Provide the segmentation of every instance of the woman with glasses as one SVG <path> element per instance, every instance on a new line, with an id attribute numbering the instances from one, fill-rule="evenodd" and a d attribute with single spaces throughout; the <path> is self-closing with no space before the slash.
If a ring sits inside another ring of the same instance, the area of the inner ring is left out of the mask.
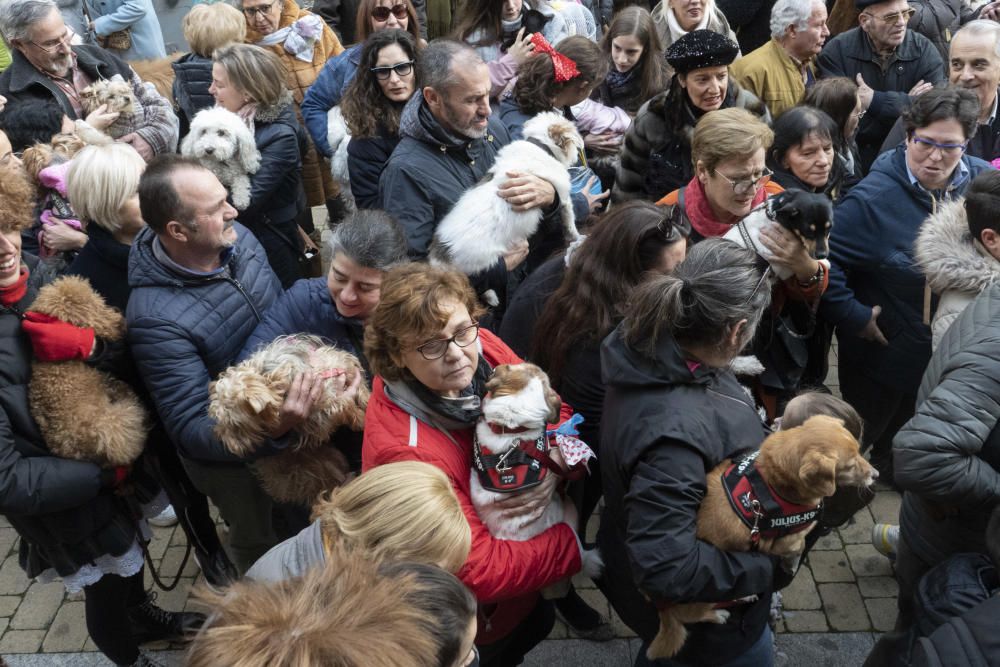
<path id="1" fill-rule="evenodd" d="M 916 393 L 931 353 L 930 317 L 935 303 L 913 258 L 914 244 L 922 222 L 944 202 L 960 197 L 975 176 L 990 165 L 965 153 L 968 142 L 978 126 L 979 104 L 975 94 L 962 88 L 946 87 L 932 90 L 916 98 L 904 118 L 907 141 L 877 159 L 870 173 L 837 205 L 830 243 L 830 286 L 822 301 L 821 312 L 838 330 L 841 391 L 866 421 L 864 448 L 873 447 L 871 461 L 880 472 L 880 480 L 892 482 L 891 443 L 896 432 L 913 413 Z"/>
<path id="2" fill-rule="evenodd" d="M 395 29 L 375 33 L 368 38 L 361 53 L 359 72 L 345 92 L 341 110 L 351 137 L 348 146 L 348 165 L 351 191 L 358 209 L 376 208 L 379 200 L 379 178 L 393 150 L 399 141 L 399 125 L 402 109 L 418 88 L 416 72 L 417 45 L 412 36 L 403 30 Z"/>
<path id="3" fill-rule="evenodd" d="M 334 152 L 328 140 L 328 113 L 331 108 L 340 104 L 347 88 L 361 68 L 362 48 L 371 35 L 387 30 L 401 30 L 409 33 L 415 44 L 425 44 L 421 38 L 420 25 L 416 11 L 410 0 L 361 0 L 357 14 L 357 43 L 327 62 L 311 87 L 306 92 L 302 105 L 302 112 L 306 126 L 320 154 L 330 159 Z"/>
<path id="4" fill-rule="evenodd" d="M 518 364 L 522 360 L 494 335 L 476 324 L 482 311 L 465 275 L 424 264 L 408 264 L 389 270 L 381 285 L 381 298 L 365 329 L 365 350 L 375 378 L 367 412 L 362 456 L 364 470 L 399 460 L 422 460 L 446 472 L 461 502 L 472 533 L 472 550 L 459 576 L 480 602 L 480 625 L 478 639 L 482 667 L 520 665 L 524 655 L 548 635 L 554 623 L 552 604 L 540 598 L 539 590 L 581 570 L 580 550 L 575 533 L 576 511 L 572 501 L 565 500 L 566 522 L 558 524 L 527 541 L 495 540 L 476 514 L 470 496 L 474 427 L 478 418 L 487 380 L 497 364 Z M 551 500 L 559 477 L 548 473 L 538 485 L 499 501 L 497 507 L 510 519 L 528 523 L 538 518 Z M 570 416 L 571 408 L 563 405 L 562 420 Z"/>
<path id="5" fill-rule="evenodd" d="M 247 25 L 246 42 L 270 50 L 280 59 L 284 69 L 284 82 L 293 95 L 296 115 L 300 115 L 299 110 L 307 90 L 316 80 L 324 63 L 344 50 L 337 37 L 321 18 L 299 7 L 294 0 L 242 0 L 241 6 Z M 324 167 L 309 139 L 302 155 L 302 179 L 309 207 L 327 205 L 334 210 L 339 210 L 335 204 L 326 202 L 336 199 L 340 191 L 329 170 Z M 302 222 L 310 231 L 312 221 L 310 217 Z"/>

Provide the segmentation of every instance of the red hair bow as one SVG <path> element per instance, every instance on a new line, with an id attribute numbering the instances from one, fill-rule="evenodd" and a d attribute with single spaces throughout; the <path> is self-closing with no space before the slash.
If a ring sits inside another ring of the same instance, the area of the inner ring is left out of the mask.
<path id="1" fill-rule="evenodd" d="M 580 74 L 574 61 L 568 57 L 556 51 L 540 32 L 536 32 L 531 35 L 531 40 L 535 47 L 535 51 L 547 54 L 551 57 L 554 69 L 555 77 L 555 81 L 558 83 L 569 81 Z"/>

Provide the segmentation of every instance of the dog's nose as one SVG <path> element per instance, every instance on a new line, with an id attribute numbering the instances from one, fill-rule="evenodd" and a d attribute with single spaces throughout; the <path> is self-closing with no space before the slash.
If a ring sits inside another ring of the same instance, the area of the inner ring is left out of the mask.
<path id="1" fill-rule="evenodd" d="M 815 258 L 820 260 L 828 258 L 829 254 L 828 250 L 825 248 L 821 248 L 817 247 L 815 254 Z"/>
<path id="2" fill-rule="evenodd" d="M 211 155 L 212 154 L 214 153 L 214 148 L 210 147 L 206 147 L 205 150 L 206 153 Z"/>

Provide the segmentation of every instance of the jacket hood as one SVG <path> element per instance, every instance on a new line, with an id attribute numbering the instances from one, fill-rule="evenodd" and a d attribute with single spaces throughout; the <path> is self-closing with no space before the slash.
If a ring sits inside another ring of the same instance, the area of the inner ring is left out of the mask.
<path id="1" fill-rule="evenodd" d="M 657 344 L 655 356 L 651 357 L 627 345 L 624 340 L 622 327 L 620 324 L 603 342 L 601 348 L 601 358 L 602 380 L 606 385 L 634 389 L 681 384 L 707 384 L 718 371 L 704 366 L 699 366 L 692 371 L 672 336 L 664 332 Z"/>
<path id="2" fill-rule="evenodd" d="M 925 275 L 932 290 L 938 293 L 953 290 L 978 293 L 1000 279 L 1000 262 L 989 255 L 981 243 L 973 239 L 969 231 L 963 198 L 943 204 L 922 225 L 915 243 L 915 260 Z"/>
<path id="3" fill-rule="evenodd" d="M 267 106 L 261 106 L 257 108 L 254 114 L 254 121 L 262 123 L 271 123 L 280 119 L 284 116 L 288 116 L 292 111 L 293 98 L 292 93 L 286 89 L 282 91 L 278 100 L 275 104 Z"/>
<path id="4" fill-rule="evenodd" d="M 326 554 L 320 520 L 318 518 L 294 537 L 278 544 L 266 553 L 247 571 L 246 576 L 252 580 L 264 582 L 279 582 L 292 578 L 304 576 L 310 569 L 326 562 Z"/>

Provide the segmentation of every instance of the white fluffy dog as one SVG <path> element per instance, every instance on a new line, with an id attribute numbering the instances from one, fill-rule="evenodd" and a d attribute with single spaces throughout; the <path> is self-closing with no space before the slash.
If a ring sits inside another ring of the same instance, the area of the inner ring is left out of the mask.
<path id="1" fill-rule="evenodd" d="M 523 129 L 523 139 L 510 143 L 498 152 L 495 163 L 487 175 L 488 179 L 464 193 L 449 213 L 438 225 L 430 249 L 430 260 L 437 264 L 449 264 L 470 276 L 490 267 L 517 242 L 528 239 L 537 229 L 543 213 L 537 208 L 520 212 L 514 211 L 509 203 L 497 195 L 500 185 L 509 179 L 506 172 L 514 171 L 531 174 L 550 182 L 554 187 L 561 203 L 561 218 L 568 242 L 579 240 L 580 235 L 576 227 L 570 195 L 570 178 L 567 169 L 575 163 L 583 146 L 583 140 L 573 123 L 557 112 L 546 112 L 537 115 L 526 122 Z"/>
<path id="2" fill-rule="evenodd" d="M 351 195 L 348 162 L 348 148 L 351 138 L 350 131 L 346 124 L 339 106 L 334 106 L 328 111 L 327 140 L 333 152 L 330 163 L 332 177 L 341 184 L 341 191 L 344 201 L 354 210 L 354 200 Z"/>
<path id="3" fill-rule="evenodd" d="M 256 146 L 254 136 L 244 122 L 234 113 L 220 107 L 201 110 L 192 119 L 190 131 L 181 144 L 181 153 L 185 156 L 195 158 L 218 177 L 221 183 L 230 190 L 234 206 L 241 211 L 250 204 L 250 175 L 256 173 L 260 164 L 260 154 Z"/>

